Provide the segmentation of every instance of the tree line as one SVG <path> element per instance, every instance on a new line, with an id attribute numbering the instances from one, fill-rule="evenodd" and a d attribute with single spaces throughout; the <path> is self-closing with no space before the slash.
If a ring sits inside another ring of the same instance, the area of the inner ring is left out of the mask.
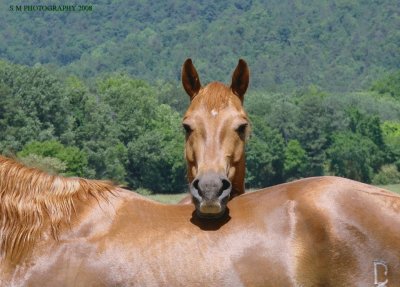
<path id="1" fill-rule="evenodd" d="M 181 64 L 186 57 L 197 59 L 196 66 L 205 80 L 228 80 L 229 71 L 235 66 L 239 56 L 244 58 L 251 64 L 253 88 L 274 91 L 288 91 L 315 83 L 330 92 L 346 92 L 368 88 L 376 75 L 393 71 L 400 67 L 398 52 L 400 38 L 397 0 L 364 1 L 336 0 L 290 0 L 276 1 L 254 0 L 245 2 L 236 0 L 220 1 L 205 0 L 201 1 L 171 0 L 160 1 L 112 0 L 96 0 L 92 12 L 72 13 L 26 12 L 9 12 L 9 3 L 0 0 L 0 57 L 15 63 L 30 65 L 40 63 L 53 67 L 61 67 L 68 74 L 72 73 L 81 78 L 89 78 L 112 72 L 122 71 L 135 78 L 152 82 L 154 78 L 178 82 Z"/>
<path id="2" fill-rule="evenodd" d="M 125 73 L 108 74 L 88 80 L 56 73 L 40 65 L 32 67 L 17 65 L 0 60 L 0 150 L 2 154 L 18 157 L 23 162 L 56 173 L 72 176 L 109 179 L 131 188 L 160 193 L 178 193 L 186 190 L 186 166 L 183 155 L 184 137 L 181 125 L 181 117 L 190 102 L 179 85 L 161 81 L 147 82 L 133 78 Z M 303 177 L 332 174 L 370 183 L 383 184 L 400 182 L 400 72 L 395 72 L 374 83 L 367 91 L 348 93 L 329 93 L 316 86 L 309 86 L 291 93 L 275 93 L 261 90 L 250 92 L 245 97 L 245 108 L 250 116 L 253 131 L 246 148 L 247 175 L 246 182 L 248 188 L 264 187 Z"/>

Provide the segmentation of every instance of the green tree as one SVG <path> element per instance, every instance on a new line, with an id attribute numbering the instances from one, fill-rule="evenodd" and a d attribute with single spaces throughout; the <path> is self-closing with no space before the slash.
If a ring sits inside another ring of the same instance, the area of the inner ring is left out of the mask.
<path id="1" fill-rule="evenodd" d="M 86 154 L 78 149 L 77 147 L 66 147 L 57 141 L 53 140 L 49 141 L 40 142 L 34 141 L 27 144 L 24 147 L 17 155 L 22 158 L 26 158 L 30 155 L 36 155 L 45 158 L 55 158 L 59 160 L 66 165 L 65 172 L 63 169 L 63 173 L 68 176 L 84 176 L 87 168 L 88 163 Z"/>
<path id="2" fill-rule="evenodd" d="M 296 121 L 297 133 L 296 138 L 307 153 L 309 169 L 305 176 L 315 176 L 324 174 L 324 163 L 326 158 L 325 149 L 329 146 L 330 138 L 330 134 L 336 129 L 337 113 L 332 107 L 326 104 L 327 94 L 319 90 L 317 87 L 312 86 L 301 94 L 300 94 L 298 106 L 300 111 Z"/>
<path id="3" fill-rule="evenodd" d="M 113 122 L 119 129 L 118 138 L 125 144 L 136 138 L 140 135 L 146 132 L 151 123 L 152 118 L 155 116 L 155 108 L 159 105 L 156 94 L 153 88 L 143 81 L 133 79 L 125 75 L 117 75 L 99 81 L 98 86 L 98 91 L 100 99 L 111 109 L 111 114 Z"/>
<path id="4" fill-rule="evenodd" d="M 253 129 L 253 133 L 250 138 L 246 146 L 246 185 L 253 188 L 269 186 L 283 181 L 284 148 L 284 141 L 279 132 L 269 127 L 260 116 L 252 116 L 251 119 Z"/>
<path id="5" fill-rule="evenodd" d="M 397 71 L 389 74 L 389 75 L 374 82 L 371 88 L 371 90 L 376 91 L 381 94 L 388 94 L 392 97 L 397 98 L 395 99 L 400 99 L 400 70 Z"/>
<path id="6" fill-rule="evenodd" d="M 68 114 L 68 101 L 65 96 L 61 83 L 43 67 L 39 66 L 33 68 L 9 64 L 0 61 L 0 104 L 1 108 L 0 119 L 0 126 L 3 130 L 0 134 L 0 150 L 16 152 L 21 149 L 28 141 L 35 140 L 43 141 L 56 139 L 69 129 L 66 115 Z"/>
<path id="7" fill-rule="evenodd" d="M 383 165 L 377 174 L 376 173 L 371 182 L 375 185 L 376 185 L 400 184 L 400 173 L 396 166 L 394 165 Z"/>
<path id="8" fill-rule="evenodd" d="M 231 70 L 240 54 L 247 59 L 252 69 L 252 88 L 287 91 L 315 83 L 329 91 L 341 92 L 368 87 L 377 75 L 398 69 L 400 65 L 398 50 L 400 36 L 395 1 L 267 1 L 255 0 L 244 3 L 237 1 L 227 1 L 219 3 L 209 0 L 199 1 L 120 1 L 96 0 L 95 13 L 87 13 L 84 18 L 79 14 L 62 14 L 24 13 L 10 13 L 7 1 L 0 1 L 0 57 L 17 63 L 29 65 L 40 63 L 61 67 L 65 70 L 86 78 L 96 77 L 101 74 L 123 71 L 134 77 L 153 83 L 155 79 L 161 79 L 178 84 L 181 64 L 186 56 L 197 59 L 204 83 L 212 80 L 229 81 L 227 71 Z"/>
<path id="9" fill-rule="evenodd" d="M 90 169 L 87 172 L 86 176 L 93 178 L 103 178 L 115 181 L 121 184 L 126 183 L 126 173 L 125 169 L 127 149 L 124 143 L 119 138 L 122 133 L 121 128 L 116 122 L 113 110 L 108 104 L 101 100 L 99 96 L 89 92 L 85 92 L 81 99 L 79 100 L 80 104 L 74 111 L 75 117 L 74 132 L 76 145 L 87 154 Z"/>
<path id="10" fill-rule="evenodd" d="M 98 79 L 95 87 L 90 90 L 77 79 L 71 78 L 67 81 L 68 87 L 67 92 L 73 107 L 71 108 L 74 143 L 87 154 L 89 166 L 95 171 L 87 176 L 91 177 L 111 179 L 121 184 L 126 184 L 134 188 L 145 188 L 160 192 L 175 192 L 182 191 L 186 185 L 183 155 L 183 136 L 180 130 L 180 116 L 168 106 L 160 104 L 155 89 L 143 81 L 133 79 L 124 74 L 104 77 Z"/>
<path id="11" fill-rule="evenodd" d="M 327 151 L 330 165 L 330 170 L 333 174 L 364 182 L 371 182 L 374 171 L 378 169 L 382 163 L 381 153 L 378 148 L 371 139 L 356 133 L 345 132 L 334 133 L 332 144 Z"/>
<path id="12" fill-rule="evenodd" d="M 386 121 L 380 126 L 382 127 L 382 131 L 385 144 L 386 145 L 388 150 L 387 155 L 388 161 L 396 164 L 399 171 L 400 169 L 400 122 L 394 121 Z"/>
<path id="13" fill-rule="evenodd" d="M 349 110 L 349 120 L 350 118 L 349 126 L 350 130 L 354 133 L 358 133 L 364 136 L 370 138 L 381 150 L 385 149 L 385 146 L 382 133 L 380 122 L 380 118 L 375 115 L 371 115 L 371 116 L 361 113 L 358 109 L 354 108 Z"/>
<path id="14" fill-rule="evenodd" d="M 19 158 L 19 161 L 23 163 L 25 165 L 30 167 L 39 168 L 39 169 L 48 173 L 56 175 L 60 174 L 64 174 L 67 168 L 66 164 L 59 159 L 57 158 L 49 157 L 45 157 L 35 154 L 29 154 L 27 155 Z"/>
<path id="15" fill-rule="evenodd" d="M 286 180 L 300 178 L 307 173 L 308 165 L 308 160 L 307 155 L 305 151 L 297 140 L 290 140 L 287 145 L 285 151 L 284 174 Z"/>
<path id="16" fill-rule="evenodd" d="M 184 143 L 184 137 L 180 127 L 180 117 L 177 113 L 172 111 L 170 107 L 165 105 L 161 105 L 155 109 L 155 117 L 151 120 L 151 125 L 146 132 L 140 135 L 128 144 L 128 154 L 129 160 L 128 171 L 130 184 L 136 188 L 141 187 L 147 188 L 160 193 L 172 193 L 181 192 L 186 189 L 185 164 L 183 155 Z"/>

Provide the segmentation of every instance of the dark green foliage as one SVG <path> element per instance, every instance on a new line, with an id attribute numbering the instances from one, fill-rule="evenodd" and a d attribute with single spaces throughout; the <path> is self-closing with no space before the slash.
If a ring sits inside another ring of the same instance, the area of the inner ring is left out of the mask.
<path id="1" fill-rule="evenodd" d="M 184 138 L 180 124 L 180 117 L 176 112 L 172 112 L 169 106 L 163 105 L 157 107 L 153 107 L 155 116 L 151 121 L 150 125 L 147 130 L 136 138 L 131 140 L 128 145 L 128 151 L 129 163 L 128 167 L 129 179 L 131 185 L 137 187 L 143 186 L 152 190 L 159 192 L 174 193 L 181 192 L 186 189 L 185 168 L 185 164 L 183 155 L 184 143 Z"/>
<path id="2" fill-rule="evenodd" d="M 399 103 L 389 98 L 379 96 L 375 93 L 330 94 L 323 92 L 314 85 L 294 93 L 285 95 L 281 94 L 252 93 L 246 97 L 246 106 L 250 115 L 256 114 L 264 126 L 270 126 L 279 132 L 286 144 L 284 148 L 285 159 L 281 179 L 285 181 L 302 177 L 329 174 L 344 176 L 370 182 L 374 173 L 378 172 L 382 164 L 389 163 L 398 164 L 399 160 L 400 137 L 396 136 L 397 126 L 400 121 Z M 254 175 L 253 168 L 258 171 L 268 166 L 266 158 L 270 154 L 269 150 L 270 140 L 257 137 L 254 142 L 250 141 L 248 148 L 252 163 L 248 168 L 250 175 Z M 389 117 L 392 121 L 382 126 L 381 121 Z M 254 125 L 254 131 L 260 128 L 257 120 Z M 273 172 L 269 171 L 270 176 L 282 169 L 276 168 Z M 257 178 L 269 178 L 261 173 Z M 268 151 L 264 154 L 261 150 Z"/>
<path id="3" fill-rule="evenodd" d="M 330 159 L 330 169 L 337 175 L 364 182 L 371 182 L 374 169 L 378 168 L 380 163 L 382 162 L 381 157 L 382 155 L 379 151 L 378 147 L 374 144 L 372 140 L 359 134 L 348 132 L 334 134 L 332 144 L 327 151 L 327 153 Z"/>
<path id="4" fill-rule="evenodd" d="M 297 140 L 290 140 L 287 145 L 285 150 L 284 173 L 286 180 L 290 180 L 303 177 L 305 175 L 306 175 L 309 168 L 309 160 L 305 151 Z"/>
<path id="5" fill-rule="evenodd" d="M 283 178 L 284 152 L 284 140 L 279 132 L 269 127 L 268 123 L 264 121 L 261 117 L 253 116 L 251 117 L 253 133 L 247 143 L 246 152 L 246 185 L 249 187 L 258 187 L 267 186 L 282 182 Z"/>
<path id="6" fill-rule="evenodd" d="M 309 159 L 309 168 L 306 174 L 307 176 L 323 175 L 323 171 L 324 161 L 326 160 L 325 151 L 329 143 L 328 140 L 329 132 L 333 130 L 331 126 L 332 122 L 331 116 L 333 113 L 324 103 L 324 97 L 327 95 L 314 91 L 310 91 L 301 97 L 298 104 L 300 112 L 296 120 L 296 137 L 304 148 Z"/>
<path id="7" fill-rule="evenodd" d="M 78 149 L 77 147 L 66 147 L 57 141 L 54 140 L 50 141 L 46 141 L 40 142 L 34 141 L 24 146 L 24 147 L 17 155 L 21 158 L 26 158 L 30 155 L 36 155 L 40 156 L 44 158 L 55 158 L 59 160 L 66 165 L 65 170 L 61 170 L 65 175 L 70 176 L 84 176 L 86 167 L 88 163 L 86 154 Z"/>
<path id="8" fill-rule="evenodd" d="M 85 88 L 76 88 L 68 92 L 76 95 L 72 98 L 78 103 L 72 108 L 73 122 L 73 142 L 88 155 L 88 164 L 91 170 L 87 177 L 106 178 L 111 179 L 120 183 L 125 183 L 125 172 L 114 172 L 121 170 L 121 166 L 124 166 L 124 156 L 126 153 L 126 149 L 118 138 L 120 134 L 120 129 L 115 124 L 111 107 L 101 100 L 96 91 L 93 94 Z"/>
<path id="9" fill-rule="evenodd" d="M 392 178 L 381 165 L 400 168 L 400 70 L 397 1 L 315 1 L 195 1 L 120 1 L 98 0 L 89 13 L 9 12 L 9 3 L 0 2 L 0 58 L 32 67 L 16 65 L 0 61 L 0 152 L 6 154 L 20 153 L 27 162 L 53 171 L 93 178 L 107 178 L 134 188 L 150 189 L 159 192 L 178 192 L 185 188 L 185 164 L 183 158 L 183 136 L 180 130 L 180 118 L 190 103 L 180 84 L 181 65 L 187 56 L 193 58 L 204 85 L 212 79 L 229 83 L 232 70 L 240 57 L 247 60 L 251 69 L 250 91 L 245 98 L 246 108 L 253 121 L 253 135 L 247 146 L 247 185 L 253 187 L 270 185 L 301 177 L 326 174 L 342 175 L 369 182 L 375 173 L 379 173 L 376 178 Z"/>
<path id="10" fill-rule="evenodd" d="M 353 109 L 349 111 L 349 120 L 350 118 L 349 126 L 350 130 L 354 133 L 358 133 L 364 136 L 369 138 L 376 144 L 379 149 L 385 149 L 385 144 L 384 144 L 380 121 L 379 117 L 375 115 L 374 116 L 370 116 L 363 114 L 357 109 Z"/>
<path id="11" fill-rule="evenodd" d="M 185 171 L 185 163 L 183 157 L 183 136 L 181 129 L 179 114 L 168 106 L 158 102 L 161 95 L 156 93 L 156 89 L 141 80 L 135 80 L 125 75 L 117 75 L 99 78 L 90 88 L 76 77 L 69 77 L 62 81 L 54 77 L 44 68 L 30 68 L 0 62 L 0 129 L 0 151 L 4 154 L 11 154 L 15 153 L 27 163 L 52 172 L 59 172 L 69 175 L 109 179 L 121 184 L 127 184 L 133 188 L 143 187 L 160 192 L 181 192 L 186 188 Z M 170 88 L 164 90 L 171 94 Z"/>
<path id="12" fill-rule="evenodd" d="M 35 140 L 48 140 L 55 139 L 65 132 L 69 129 L 67 120 L 68 102 L 59 81 L 45 69 L 39 66 L 38 67 L 30 68 L 23 66 L 13 65 L 0 61 L 0 128 L 2 129 L 0 135 L 0 148 L 4 151 L 15 152 L 21 149 L 28 141 Z"/>
<path id="13" fill-rule="evenodd" d="M 29 155 L 22 157 L 18 157 L 19 161 L 27 166 L 31 167 L 38 168 L 48 173 L 56 175 L 59 174 L 63 174 L 63 172 L 67 169 L 66 164 L 57 158 L 51 157 L 45 157 L 35 154 L 29 154 Z"/>
<path id="14" fill-rule="evenodd" d="M 190 101 L 188 96 L 184 90 L 180 82 L 178 86 L 164 81 L 158 81 L 155 86 L 155 90 L 158 99 L 160 103 L 165 104 L 169 106 L 183 116 L 183 114 L 187 109 L 189 105 Z"/>
<path id="15" fill-rule="evenodd" d="M 189 102 L 181 87 L 160 81 L 150 84 L 123 74 L 104 75 L 86 83 L 75 76 L 60 76 L 40 66 L 32 68 L 0 62 L 0 152 L 4 154 L 18 154 L 22 161 L 54 173 L 97 178 L 109 179 L 132 188 L 167 193 L 181 192 L 186 189 L 185 164 L 183 156 L 184 138 L 181 128 L 181 117 Z M 374 91 L 356 93 L 334 94 L 324 92 L 314 85 L 291 93 L 250 92 L 245 98 L 246 108 L 251 118 L 253 133 L 246 148 L 247 164 L 246 186 L 254 188 L 267 186 L 302 177 L 327 174 L 343 176 L 367 182 L 388 182 L 397 180 L 397 173 L 394 167 L 400 168 L 400 102 L 394 97 L 380 94 Z"/>
<path id="16" fill-rule="evenodd" d="M 393 162 L 397 167 L 400 172 L 400 121 L 397 122 L 393 121 L 387 121 L 382 124 L 382 131 L 387 153 L 386 152 L 386 157 L 389 159 L 388 162 Z"/>
<path id="17" fill-rule="evenodd" d="M 377 92 L 381 94 L 388 94 L 392 97 L 397 98 L 395 99 L 400 99 L 400 71 L 397 71 L 392 73 L 387 76 L 376 81 L 372 86 L 372 90 Z"/>
<path id="18" fill-rule="evenodd" d="M 279 94 L 271 95 L 258 93 L 247 98 L 250 103 L 246 104 L 249 114 L 254 113 L 263 118 L 265 123 L 269 125 L 280 133 L 287 145 L 290 140 L 295 140 L 299 142 L 302 148 L 306 153 L 307 163 L 304 164 L 308 167 L 302 171 L 301 176 L 314 176 L 323 174 L 326 157 L 325 150 L 329 147 L 330 141 L 330 136 L 334 131 L 342 129 L 346 126 L 343 111 L 343 105 L 334 97 L 322 92 L 317 88 L 311 85 L 311 87 L 295 94 L 283 95 Z M 294 177 L 298 177 L 301 175 L 291 175 L 287 174 L 288 178 Z"/>
<path id="19" fill-rule="evenodd" d="M 400 173 L 399 171 L 395 165 L 383 165 L 380 170 L 373 178 L 372 183 L 376 185 L 399 184 L 400 182 Z"/>
<path id="20" fill-rule="evenodd" d="M 262 118 L 264 122 L 268 123 L 272 127 L 281 133 L 286 143 L 296 135 L 296 119 L 298 118 L 300 111 L 296 103 L 294 103 L 292 95 L 274 94 L 262 93 L 258 92 L 256 93 L 250 93 L 245 99 L 245 105 L 246 109 L 250 115 L 256 115 Z"/>
<path id="21" fill-rule="evenodd" d="M 156 78 L 171 81 L 176 85 L 180 75 L 180 67 L 186 57 L 193 57 L 204 82 L 214 80 L 229 81 L 228 73 L 235 65 L 239 57 L 244 57 L 249 63 L 252 70 L 252 89 L 287 90 L 316 84 L 329 91 L 352 91 L 361 87 L 367 88 L 377 75 L 397 69 L 400 65 L 398 54 L 400 35 L 398 27 L 398 4 L 397 0 L 371 1 L 265 1 L 257 0 L 242 2 L 235 0 L 215 2 L 210 0 L 202 1 L 168 0 L 162 1 L 138 1 L 134 0 L 120 1 L 96 0 L 92 12 L 86 13 L 9 12 L 9 2 L 0 2 L 0 56 L 15 63 L 33 65 L 37 63 L 57 65 L 81 77 L 95 77 L 100 73 L 122 71 L 153 84 Z"/>

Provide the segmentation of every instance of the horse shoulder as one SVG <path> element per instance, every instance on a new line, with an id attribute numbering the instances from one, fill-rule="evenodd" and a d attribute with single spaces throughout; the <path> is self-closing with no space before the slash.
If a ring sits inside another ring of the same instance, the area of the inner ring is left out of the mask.
<path id="1" fill-rule="evenodd" d="M 341 282 L 336 286 L 360 284 L 364 286 L 371 285 L 371 280 L 376 272 L 375 262 L 382 262 L 391 271 L 386 275 L 389 282 L 400 282 L 400 252 L 398 248 L 400 241 L 400 196 L 376 187 L 350 180 L 336 177 L 323 177 L 310 180 L 304 185 L 296 199 L 296 236 L 298 240 L 300 253 L 299 258 L 300 273 L 305 282 L 310 282 L 310 278 L 315 278 L 315 270 L 318 270 L 317 282 L 329 286 L 335 282 Z"/>
<path id="2" fill-rule="evenodd" d="M 400 251 L 397 247 L 400 243 L 400 197 L 393 193 L 365 184 L 343 178 L 326 176 L 304 179 L 267 188 L 255 193 L 239 197 L 245 199 L 243 205 L 254 209 L 258 214 L 255 218 L 268 223 L 276 230 L 280 226 L 285 228 L 290 239 L 287 250 L 290 258 L 293 277 L 300 286 L 350 286 L 354 285 L 367 286 L 371 285 L 376 269 L 375 262 L 383 262 L 388 269 L 387 279 L 391 282 L 400 282 Z M 380 270 L 378 276 L 386 276 Z M 279 218 L 270 214 L 280 214 Z M 282 223 L 276 226 L 277 219 Z"/>

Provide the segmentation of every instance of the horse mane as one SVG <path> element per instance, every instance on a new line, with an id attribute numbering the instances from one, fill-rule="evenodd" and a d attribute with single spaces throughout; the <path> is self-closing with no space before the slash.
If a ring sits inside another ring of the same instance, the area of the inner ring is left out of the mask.
<path id="1" fill-rule="evenodd" d="M 35 168 L 29 168 L 13 160 L 0 156 L 0 259 L 8 259 L 12 262 L 16 262 L 31 249 L 47 230 L 56 241 L 61 227 L 70 224 L 72 216 L 76 213 L 75 206 L 77 202 L 106 200 L 115 188 L 111 183 L 105 181 L 89 180 L 81 178 L 68 178 L 48 174 Z"/>
<path id="2" fill-rule="evenodd" d="M 198 94 L 194 97 L 193 102 L 198 102 L 204 103 L 208 110 L 211 111 L 212 109 L 219 110 L 225 108 L 228 104 L 230 99 L 237 96 L 233 93 L 231 89 L 225 85 L 219 82 L 212 82 L 207 85 L 200 90 Z M 240 100 L 238 103 L 240 104 Z"/>

